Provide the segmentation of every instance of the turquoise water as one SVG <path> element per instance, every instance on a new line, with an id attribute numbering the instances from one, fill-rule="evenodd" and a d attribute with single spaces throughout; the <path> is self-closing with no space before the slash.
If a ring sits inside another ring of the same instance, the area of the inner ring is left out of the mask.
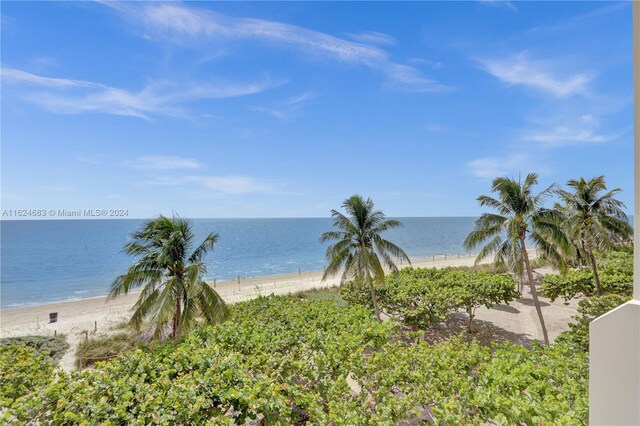
<path id="1" fill-rule="evenodd" d="M 143 220 L 122 220 L 80 220 L 0 221 L 0 236 L 0 306 L 6 308 L 42 304 L 57 301 L 104 295 L 108 293 L 110 284 L 116 276 L 124 272 L 133 260 L 121 252 L 130 234 L 142 224 Z M 209 278 L 226 279 L 277 274 L 322 269 L 324 265 L 324 246 L 317 241 L 321 233 L 331 228 L 331 220 L 322 218 L 302 218 L 298 219 L 193 219 L 194 228 L 199 240 L 211 231 L 220 234 L 219 243 L 207 258 Z M 444 254 L 463 253 L 462 242 L 472 227 L 474 218 L 400 218 L 405 227 L 387 232 L 385 237 L 402 247 L 410 257 L 417 257 Z"/>

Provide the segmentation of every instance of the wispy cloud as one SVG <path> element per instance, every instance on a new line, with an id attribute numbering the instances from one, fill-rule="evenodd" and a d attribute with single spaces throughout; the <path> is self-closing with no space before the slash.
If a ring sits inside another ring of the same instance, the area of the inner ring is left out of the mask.
<path id="1" fill-rule="evenodd" d="M 361 33 L 351 34 L 347 34 L 350 38 L 358 42 L 368 44 L 381 45 L 390 46 L 395 45 L 396 41 L 395 38 L 387 34 L 382 33 L 373 31 L 366 31 Z"/>
<path id="2" fill-rule="evenodd" d="M 200 169 L 205 167 L 205 165 L 194 159 L 176 156 L 161 156 L 152 155 L 148 156 L 142 156 L 130 161 L 126 161 L 124 164 L 128 167 L 137 169 L 154 170 L 173 170 L 196 169 Z"/>
<path id="3" fill-rule="evenodd" d="M 388 43 L 391 39 L 379 33 L 365 33 L 370 38 L 368 42 L 351 41 L 318 31 L 286 23 L 253 18 L 227 16 L 210 10 L 199 9 L 178 4 L 138 4 L 106 2 L 104 4 L 115 9 L 125 16 L 144 26 L 146 36 L 174 43 L 196 43 L 241 40 L 256 40 L 290 48 L 306 54 L 339 62 L 365 66 L 382 73 L 393 83 L 387 87 L 413 92 L 440 92 L 448 89 L 448 87 L 424 76 L 418 69 L 394 62 L 387 51 L 377 46 L 371 45 L 371 37 L 376 37 L 376 45 L 384 38 Z"/>
<path id="4" fill-rule="evenodd" d="M 439 133 L 444 132 L 448 130 L 445 126 L 440 123 L 436 122 L 430 122 L 425 125 L 425 129 L 429 132 L 435 133 Z"/>
<path id="5" fill-rule="evenodd" d="M 45 77 L 20 70 L 6 67 L 2 67 L 1 71 L 1 75 L 4 82 L 13 83 L 29 83 L 35 85 L 56 88 L 104 88 L 107 87 L 97 83 L 87 81 L 61 78 L 55 78 Z"/>
<path id="6" fill-rule="evenodd" d="M 531 157 L 527 154 L 520 153 L 502 156 L 486 157 L 476 159 L 466 163 L 472 175 L 481 178 L 494 178 L 498 176 L 503 176 L 519 172 L 524 170 L 528 170 L 536 168 L 532 164 Z"/>
<path id="7" fill-rule="evenodd" d="M 509 10 L 514 11 L 514 12 L 518 10 L 514 3 L 512 1 L 502 0 L 479 0 L 480 3 L 484 5 L 498 7 Z"/>
<path id="8" fill-rule="evenodd" d="M 621 136 L 623 132 L 611 133 L 602 132 L 600 121 L 595 117 L 591 115 L 583 115 L 578 118 L 569 121 L 569 124 L 548 126 L 526 131 L 522 133 L 521 138 L 524 141 L 537 143 L 540 148 L 555 148 L 572 145 L 593 144 L 599 144 L 609 142 L 614 140 Z"/>
<path id="9" fill-rule="evenodd" d="M 271 106 L 254 106 L 249 109 L 255 112 L 264 113 L 279 119 L 289 119 L 294 114 L 301 109 L 306 102 L 315 97 L 315 95 L 311 92 L 305 92 L 277 102 L 276 102 Z"/>
<path id="10" fill-rule="evenodd" d="M 194 175 L 189 176 L 175 177 L 158 177 L 147 182 L 147 184 L 165 186 L 185 186 L 201 191 L 209 191 L 216 194 L 231 195 L 239 195 L 253 193 L 273 193 L 277 188 L 273 182 L 268 181 L 246 176 L 230 176 Z"/>
<path id="11" fill-rule="evenodd" d="M 632 2 L 626 1 L 618 1 L 614 2 L 604 2 L 609 3 L 602 7 L 591 10 L 586 13 L 580 14 L 564 20 L 550 24 L 539 25 L 530 29 L 529 32 L 533 33 L 540 32 L 556 32 L 571 29 L 577 26 L 586 24 L 595 25 L 602 25 L 602 17 L 619 11 L 628 8 L 632 8 Z"/>
<path id="12" fill-rule="evenodd" d="M 484 70 L 510 85 L 522 85 L 546 92 L 558 97 L 567 97 L 572 95 L 588 93 L 589 85 L 593 79 L 592 73 L 582 72 L 563 75 L 554 70 L 554 65 L 549 61 L 531 60 L 526 51 L 504 58 L 484 59 L 480 61 Z"/>
<path id="13" fill-rule="evenodd" d="M 148 119 L 153 115 L 166 115 L 180 117 L 188 116 L 180 105 L 197 100 L 231 98 L 259 93 L 282 83 L 273 83 L 267 76 L 260 82 L 242 83 L 226 82 L 222 81 L 214 83 L 192 83 L 154 82 L 149 84 L 140 91 L 133 91 L 108 86 L 100 83 L 82 80 L 46 77 L 7 67 L 2 67 L 2 78 L 4 83 L 31 87 L 31 90 L 21 93 L 21 97 L 49 111 L 64 114 L 75 114 L 93 112 L 129 116 Z"/>

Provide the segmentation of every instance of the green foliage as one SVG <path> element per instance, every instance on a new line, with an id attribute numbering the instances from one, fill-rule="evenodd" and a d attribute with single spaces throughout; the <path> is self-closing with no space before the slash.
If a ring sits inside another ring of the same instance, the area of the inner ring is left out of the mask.
<path id="1" fill-rule="evenodd" d="M 399 317 L 407 324 L 416 328 L 426 328 L 445 319 L 454 312 L 461 308 L 469 315 L 470 325 L 477 307 L 482 306 L 490 307 L 498 303 L 508 303 L 518 296 L 513 278 L 507 274 L 495 274 L 455 268 L 435 269 L 417 268 L 406 268 L 389 276 L 385 285 L 376 289 L 383 309 L 387 314 Z M 365 288 L 354 281 L 343 287 L 343 298 L 350 302 L 370 306 L 370 298 Z"/>
<path id="2" fill-rule="evenodd" d="M 377 319 L 381 319 L 375 291 L 375 285 L 384 282 L 385 276 L 384 266 L 393 271 L 397 271 L 395 260 L 404 260 L 410 263 L 408 256 L 400 247 L 381 237 L 385 231 L 402 226 L 400 221 L 393 219 L 387 219 L 383 212 L 375 209 L 373 201 L 369 198 L 365 199 L 358 195 L 354 195 L 344 201 L 342 206 L 347 215 L 335 210 L 331 210 L 334 230 L 323 233 L 320 238 L 321 242 L 334 242 L 326 248 L 325 256 L 328 262 L 323 278 L 337 274 L 342 271 L 341 283 L 348 279 L 353 279 L 367 285 L 371 294 L 372 305 Z"/>
<path id="3" fill-rule="evenodd" d="M 77 368 L 84 368 L 89 367 L 98 362 L 114 358 L 121 354 L 136 348 L 138 344 L 135 337 L 127 333 L 120 333 L 112 335 L 95 337 L 80 343 L 76 350 L 76 359 L 75 363 Z"/>
<path id="4" fill-rule="evenodd" d="M 439 424 L 587 424 L 587 361 L 583 353 L 573 353 L 567 345 L 536 346 L 531 350 L 510 343 L 488 348 L 456 338 L 438 345 L 411 344 L 393 339 L 391 325 L 373 320 L 368 310 L 360 306 L 341 306 L 334 301 L 301 299 L 291 296 L 260 298 L 234 306 L 232 319 L 222 325 L 197 329 L 182 340 L 128 352 L 111 361 L 97 363 L 94 369 L 54 374 L 51 362 L 28 347 L 12 346 L 1 348 L 3 420 L 7 423 L 66 424 L 242 424 L 251 419 L 264 419 L 267 424 L 395 425 L 400 421 L 433 415 Z M 348 376 L 360 385 L 360 391 L 350 388 Z"/>
<path id="5" fill-rule="evenodd" d="M 630 297 L 616 294 L 610 294 L 599 297 L 593 297 L 581 300 L 578 305 L 577 311 L 579 315 L 573 317 L 574 323 L 569 324 L 570 330 L 562 332 L 555 341 L 565 343 L 573 348 L 587 353 L 589 349 L 589 326 L 590 322 L 613 309 L 630 300 Z"/>
<path id="6" fill-rule="evenodd" d="M 493 262 L 497 267 L 504 268 L 520 276 L 525 272 L 526 241 L 530 240 L 538 251 L 540 257 L 556 265 L 564 265 L 563 253 L 569 245 L 562 227 L 563 216 L 558 210 L 545 208 L 544 203 L 552 193 L 553 185 L 537 194 L 533 194 L 533 187 L 538 184 L 538 175 L 530 172 L 523 181 L 505 177 L 498 177 L 493 180 L 491 189 L 498 197 L 482 195 L 477 198 L 481 206 L 493 209 L 495 213 L 484 213 L 475 221 L 474 228 L 465 239 L 464 244 L 467 250 L 482 246 L 477 256 L 476 263 L 490 256 L 494 258 Z"/>
<path id="7" fill-rule="evenodd" d="M 173 338 L 183 335 L 198 324 L 198 319 L 202 318 L 208 324 L 220 323 L 228 318 L 228 309 L 223 299 L 204 280 L 207 270 L 204 258 L 217 242 L 219 235 L 211 233 L 195 249 L 192 243 L 195 238 L 192 225 L 188 220 L 177 217 L 161 217 L 147 221 L 140 230 L 133 233 L 130 242 L 126 244 L 124 249 L 127 254 L 137 258 L 135 263 L 129 267 L 126 273 L 117 277 L 112 284 L 109 297 L 113 298 L 137 288 L 142 287 L 130 321 L 131 325 L 138 329 L 144 322 L 151 322 L 154 327 L 154 338 L 162 340 L 170 331 Z"/>
<path id="8" fill-rule="evenodd" d="M 536 345 L 531 350 L 512 344 L 497 345 L 492 350 L 474 343 L 463 343 L 461 339 L 454 340 L 434 346 L 423 342 L 410 346 L 406 344 L 392 344 L 373 354 L 356 372 L 356 377 L 378 413 L 375 424 L 382 424 L 387 414 L 400 407 L 408 413 L 430 409 L 439 425 L 462 424 L 469 425 L 496 424 L 587 424 L 588 397 L 587 360 L 583 354 L 573 354 L 568 346 L 556 344 L 544 347 Z"/>
<path id="9" fill-rule="evenodd" d="M 38 351 L 32 347 L 23 344 L 19 345 L 0 345 L 0 407 L 11 407 L 16 400 L 27 395 L 36 389 L 40 388 L 49 384 L 53 377 L 54 364 L 48 355 Z M 0 416 L 0 419 L 6 419 Z M 0 408 L 0 415 L 2 411 Z"/>
<path id="10" fill-rule="evenodd" d="M 363 307 L 341 307 L 335 302 L 324 300 L 301 300 L 295 297 L 258 298 L 234 307 L 234 318 L 221 326 L 202 328 L 191 334 L 178 344 L 159 346 L 151 351 L 134 350 L 110 362 L 97 363 L 94 369 L 60 375 L 60 379 L 32 394 L 18 406 L 11 409 L 20 421 L 30 419 L 57 424 L 89 422 L 94 423 L 107 422 L 122 424 L 140 423 L 199 424 L 214 419 L 220 425 L 231 419 L 237 424 L 263 415 L 269 424 L 290 424 L 312 417 L 316 424 L 327 424 L 327 406 L 338 398 L 351 398 L 345 378 L 354 360 L 359 359 L 364 351 L 374 351 L 390 338 L 389 326 L 374 321 Z"/>
<path id="11" fill-rule="evenodd" d="M 24 345 L 32 348 L 45 355 L 48 355 L 56 364 L 69 349 L 69 345 L 66 340 L 66 336 L 62 334 L 54 336 L 41 336 L 35 335 L 31 336 L 9 337 L 0 339 L 0 346 L 13 345 Z"/>
<path id="12" fill-rule="evenodd" d="M 599 258 L 598 267 L 598 272 L 602 289 L 605 294 L 631 295 L 633 285 L 633 254 L 625 250 L 611 252 Z M 593 272 L 589 269 L 570 269 L 564 274 L 546 274 L 540 287 L 543 294 L 553 300 L 561 297 L 567 300 L 583 295 L 588 297 L 595 294 L 596 288 L 593 278 Z"/>

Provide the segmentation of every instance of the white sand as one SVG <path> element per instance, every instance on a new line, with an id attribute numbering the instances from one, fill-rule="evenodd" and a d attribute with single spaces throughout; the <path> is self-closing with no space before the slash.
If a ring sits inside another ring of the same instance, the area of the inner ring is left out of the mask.
<path id="1" fill-rule="evenodd" d="M 73 368 L 75 348 L 82 339 L 95 333 L 108 333 L 116 326 L 127 320 L 130 315 L 130 309 L 138 298 L 136 292 L 113 300 L 107 300 L 106 296 L 13 309 L 1 309 L 0 314 L 0 337 L 32 335 L 52 335 L 58 333 L 66 334 L 71 348 L 59 363 L 64 369 Z M 339 277 L 321 281 L 322 271 L 308 272 L 240 279 L 240 284 L 235 280 L 216 282 L 216 289 L 227 303 L 234 303 L 264 295 L 275 294 L 279 295 L 292 293 L 315 288 L 324 288 L 339 285 Z M 472 266 L 476 256 L 454 256 L 439 256 L 412 260 L 415 267 Z M 58 312 L 58 322 L 48 324 L 50 312 Z M 531 330 L 532 337 L 536 338 L 537 330 Z"/>

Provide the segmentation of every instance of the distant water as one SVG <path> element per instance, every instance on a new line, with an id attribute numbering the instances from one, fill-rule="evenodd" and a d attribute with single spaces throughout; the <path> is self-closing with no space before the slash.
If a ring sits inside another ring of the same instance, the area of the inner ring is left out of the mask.
<path id="1" fill-rule="evenodd" d="M 133 260 L 121 251 L 130 234 L 141 226 L 143 220 L 82 220 L 0 221 L 0 307 L 5 308 L 42 304 L 57 301 L 104 295 L 108 293 L 110 284 L 117 275 L 124 273 Z M 207 258 L 209 278 L 227 279 L 297 272 L 299 267 L 303 271 L 323 269 L 325 247 L 317 241 L 321 233 L 331 228 L 331 220 L 322 218 L 298 219 L 193 219 L 194 229 L 199 241 L 211 231 L 220 234 L 219 243 Z M 461 243 L 472 228 L 474 218 L 444 218 L 400 218 L 405 227 L 387 232 L 385 237 L 402 247 L 410 257 L 417 257 L 465 252 Z"/>

